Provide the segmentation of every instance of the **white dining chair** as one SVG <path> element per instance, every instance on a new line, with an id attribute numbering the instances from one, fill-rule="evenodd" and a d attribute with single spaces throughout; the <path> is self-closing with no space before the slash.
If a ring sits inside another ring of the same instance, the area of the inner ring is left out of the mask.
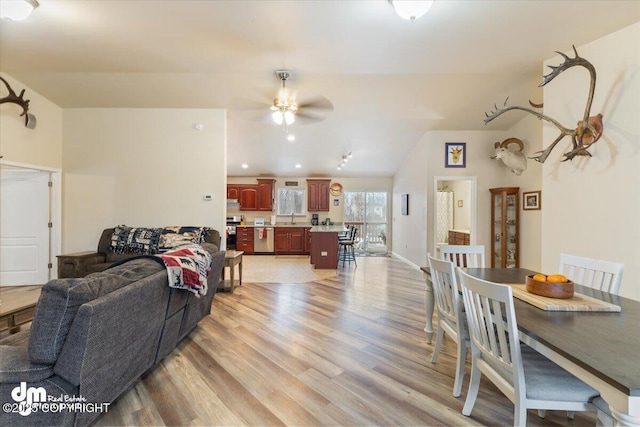
<path id="1" fill-rule="evenodd" d="M 538 352 L 520 342 L 514 308 L 512 290 L 508 285 L 503 285 L 474 278 L 458 267 L 457 271 L 462 291 L 471 344 L 472 368 L 469 388 L 462 413 L 468 417 L 471 413 L 478 394 L 481 378 L 483 374 L 497 386 L 514 404 L 514 426 L 526 426 L 527 409 L 582 411 L 597 411 L 592 402 L 600 393 Z"/>
<path id="2" fill-rule="evenodd" d="M 470 346 L 466 324 L 462 310 L 462 300 L 458 288 L 453 262 L 436 259 L 428 253 L 428 259 L 438 315 L 438 328 L 435 346 L 431 362 L 436 363 L 442 344 L 445 332 L 457 345 L 457 358 L 453 392 L 454 397 L 460 397 L 464 375 L 464 370 L 467 352 Z"/>
<path id="3" fill-rule="evenodd" d="M 587 258 L 568 254 L 560 254 L 560 261 L 559 272 L 574 282 L 578 284 L 613 294 L 618 295 L 621 284 L 624 267 L 624 264 L 596 259 Z"/>
<path id="4" fill-rule="evenodd" d="M 439 245 L 440 259 L 452 261 L 456 266 L 474 268 L 485 268 L 485 249 L 484 245 Z"/>

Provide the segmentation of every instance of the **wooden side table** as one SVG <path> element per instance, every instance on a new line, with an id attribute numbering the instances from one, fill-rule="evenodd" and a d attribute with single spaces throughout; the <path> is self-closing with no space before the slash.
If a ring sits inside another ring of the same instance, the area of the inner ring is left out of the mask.
<path id="1" fill-rule="evenodd" d="M 225 271 L 225 267 L 229 267 L 230 271 L 230 285 L 229 289 L 232 294 L 235 288 L 235 282 L 234 278 L 235 266 L 238 265 L 239 275 L 239 286 L 242 285 L 242 258 L 244 251 L 227 250 L 225 254 L 225 258 L 224 265 L 222 272 L 222 282 L 224 287 Z"/>

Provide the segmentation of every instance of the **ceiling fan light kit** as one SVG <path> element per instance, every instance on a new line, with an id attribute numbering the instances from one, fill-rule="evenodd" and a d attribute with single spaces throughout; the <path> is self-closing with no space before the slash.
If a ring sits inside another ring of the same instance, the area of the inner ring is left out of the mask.
<path id="1" fill-rule="evenodd" d="M 286 82 L 291 76 L 291 72 L 286 70 L 276 70 L 275 73 L 278 78 L 282 81 L 282 90 L 278 97 L 274 98 L 273 104 L 270 108 L 272 112 L 272 118 L 275 123 L 283 126 L 284 131 L 288 133 L 288 126 L 295 122 L 295 114 L 298 110 L 298 107 L 295 102 L 291 101 L 287 98 Z"/>
<path id="2" fill-rule="evenodd" d="M 433 0 L 389 0 L 394 9 L 399 16 L 404 19 L 413 21 L 418 18 L 419 18 L 427 13 L 433 4 Z"/>
<path id="3" fill-rule="evenodd" d="M 0 0 L 0 18 L 16 21 L 20 21 L 29 17 L 32 11 L 38 7 L 39 3 L 35 0 Z"/>

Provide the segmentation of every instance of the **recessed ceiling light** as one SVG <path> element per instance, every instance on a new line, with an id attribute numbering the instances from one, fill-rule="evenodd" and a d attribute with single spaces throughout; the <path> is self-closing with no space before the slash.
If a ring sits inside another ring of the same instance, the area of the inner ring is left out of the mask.
<path id="1" fill-rule="evenodd" d="M 290 141 L 295 141 L 296 137 L 294 136 L 296 135 L 290 134 L 287 136 L 287 140 Z"/>
<path id="2" fill-rule="evenodd" d="M 300 169 L 302 167 L 301 164 L 296 164 L 295 167 L 296 169 Z"/>
<path id="3" fill-rule="evenodd" d="M 248 164 L 245 163 L 240 166 L 244 169 L 247 169 L 248 168 Z"/>

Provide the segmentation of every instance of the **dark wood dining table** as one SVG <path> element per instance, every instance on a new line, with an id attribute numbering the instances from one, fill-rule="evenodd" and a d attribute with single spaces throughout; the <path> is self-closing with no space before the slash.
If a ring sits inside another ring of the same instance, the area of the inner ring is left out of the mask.
<path id="1" fill-rule="evenodd" d="M 621 312 L 546 311 L 514 297 L 514 306 L 521 340 L 598 390 L 603 398 L 609 405 L 613 416 L 621 426 L 640 426 L 640 302 L 577 285 L 574 291 L 620 306 Z M 497 283 L 511 284 L 524 283 L 525 277 L 537 272 L 522 268 L 503 269 L 499 268 L 466 268 L 465 272 L 477 278 Z M 423 266 L 422 270 L 426 279 L 425 306 L 427 313 L 427 323 L 425 330 L 430 341 L 429 332 L 433 333 L 432 323 L 433 307 L 433 292 L 428 268 Z"/>

